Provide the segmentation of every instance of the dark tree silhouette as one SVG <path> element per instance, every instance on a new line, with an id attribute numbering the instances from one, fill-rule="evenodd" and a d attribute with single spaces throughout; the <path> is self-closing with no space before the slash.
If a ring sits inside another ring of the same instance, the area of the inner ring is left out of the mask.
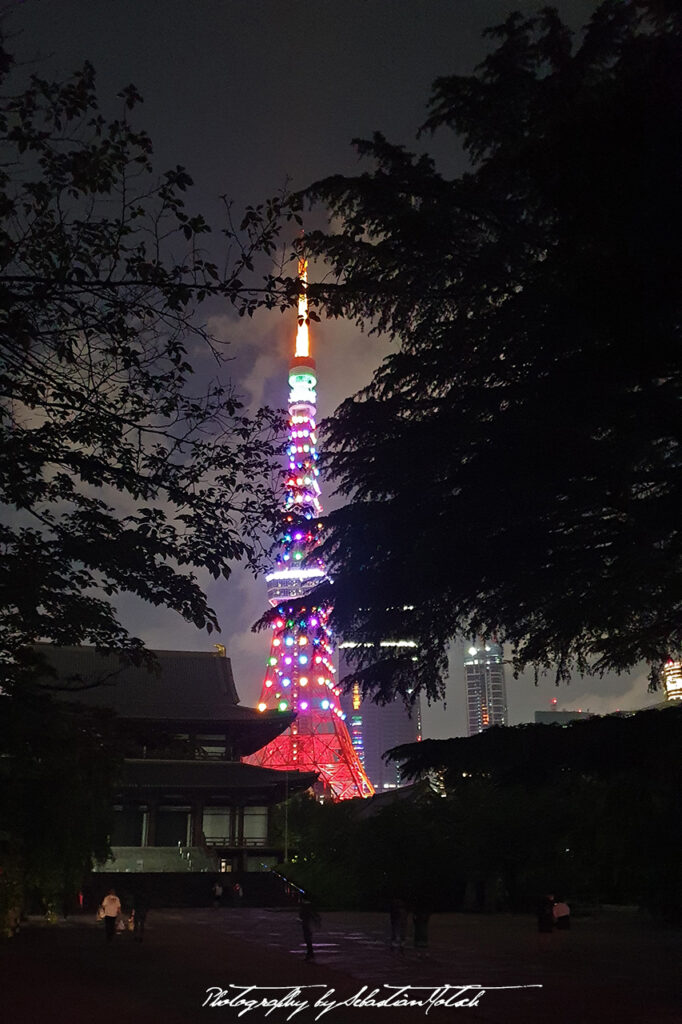
<path id="1" fill-rule="evenodd" d="M 207 377 L 193 384 L 191 361 L 203 347 L 217 358 L 215 376 L 225 354 L 198 320 L 198 305 L 209 296 L 223 297 L 243 313 L 271 299 L 251 274 L 260 255 L 272 257 L 280 224 L 279 201 L 247 210 L 240 228 L 226 227 L 224 266 L 211 262 L 201 246 L 209 227 L 202 217 L 187 211 L 184 196 L 193 181 L 182 166 L 157 176 L 152 169 L 150 138 L 131 121 L 140 98 L 132 85 L 119 93 L 120 117 L 107 121 L 99 109 L 94 70 L 89 64 L 64 83 L 25 76 L 3 49 L 0 55 L 0 133 L 4 154 L 0 172 L 0 503 L 4 506 L 0 534 L 0 644 L 10 683 L 31 640 L 82 643 L 140 652 L 143 643 L 125 631 L 110 600 L 123 591 L 166 607 L 208 631 L 218 625 L 193 572 L 201 568 L 226 577 L 237 560 L 257 566 L 263 538 L 277 513 L 269 479 L 277 446 L 278 416 L 264 409 L 249 418 L 231 385 Z"/>
<path id="2" fill-rule="evenodd" d="M 511 645 L 516 665 L 558 666 L 557 681 L 573 670 L 620 671 L 647 660 L 655 683 L 662 658 L 682 645 L 680 622 L 679 277 L 682 39 L 678 5 L 637 0 L 627 4 L 606 0 L 576 39 L 550 8 L 529 19 L 516 14 L 487 34 L 497 44 L 473 75 L 442 78 L 434 84 L 425 131 L 455 131 L 471 160 L 471 170 L 451 181 L 428 156 L 415 156 L 378 135 L 355 145 L 373 167 L 356 177 L 330 177 L 311 186 L 300 199 L 328 206 L 335 230 L 308 234 L 304 249 L 327 263 L 336 277 L 310 290 L 330 316 L 346 316 L 392 337 L 395 346 L 364 391 L 345 402 L 326 426 L 327 470 L 349 502 L 328 516 L 325 552 L 333 579 L 334 624 L 346 639 L 375 644 L 357 648 L 365 687 L 379 697 L 441 694 L 448 642 L 455 634 L 495 636 Z M 377 663 L 382 640 L 410 636 L 419 643 L 421 658 Z"/>
<path id="3" fill-rule="evenodd" d="M 93 68 L 88 64 L 66 82 L 49 82 L 14 67 L 12 57 L 0 46 L 0 394 L 0 663 L 0 820 L 0 929 L 6 912 L 21 905 L 23 888 L 38 887 L 49 904 L 78 885 L 93 858 L 103 860 L 108 852 L 112 790 L 123 746 L 119 729 L 100 716 L 50 698 L 51 684 L 35 686 L 37 659 L 33 641 L 118 648 L 123 657 L 145 657 L 142 640 L 127 633 L 115 609 L 116 596 L 126 591 L 210 630 L 218 624 L 195 575 L 200 568 L 226 578 L 237 560 L 256 568 L 278 511 L 270 480 L 281 426 L 278 415 L 266 409 L 248 417 L 233 388 L 217 380 L 193 383 L 191 358 L 203 349 L 221 365 L 225 355 L 198 320 L 199 304 L 208 297 L 222 298 L 249 315 L 257 304 L 276 301 L 267 283 L 253 284 L 258 258 L 272 258 L 280 223 L 280 201 L 247 210 L 240 228 L 231 227 L 228 208 L 221 268 L 201 248 L 209 225 L 184 207 L 191 178 L 181 166 L 157 177 L 152 168 L 150 138 L 131 121 L 140 98 L 132 85 L 120 93 L 120 117 L 108 121 L 99 109 Z"/>

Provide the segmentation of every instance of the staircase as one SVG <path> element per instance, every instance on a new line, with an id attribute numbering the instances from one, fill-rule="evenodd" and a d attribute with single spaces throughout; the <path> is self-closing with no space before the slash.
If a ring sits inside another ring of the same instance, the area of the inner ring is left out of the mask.
<path id="1" fill-rule="evenodd" d="M 219 866 L 216 858 L 211 852 L 199 847 L 112 847 L 113 857 L 102 865 L 95 868 L 95 872 L 110 873 L 151 873 L 160 872 L 167 873 L 190 872 L 197 873 L 216 872 Z"/>

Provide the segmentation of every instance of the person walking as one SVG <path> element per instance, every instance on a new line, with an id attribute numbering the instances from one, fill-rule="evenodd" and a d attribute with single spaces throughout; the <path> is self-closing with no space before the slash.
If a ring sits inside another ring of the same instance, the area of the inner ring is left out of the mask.
<path id="1" fill-rule="evenodd" d="M 547 893 L 540 898 L 537 907 L 537 916 L 538 938 L 539 948 L 541 949 L 546 945 L 551 945 L 551 940 L 542 937 L 552 934 L 554 927 L 554 907 L 555 901 L 553 893 Z"/>
<path id="2" fill-rule="evenodd" d="M 147 901 L 143 894 L 139 894 L 133 898 L 133 909 L 132 913 L 133 921 L 133 940 L 141 943 L 143 939 L 148 908 Z"/>
<path id="3" fill-rule="evenodd" d="M 301 900 L 299 911 L 299 917 L 302 927 L 304 941 L 306 945 L 306 953 L 305 960 L 310 961 L 314 960 L 313 934 L 313 927 L 320 927 L 320 919 L 319 915 L 315 910 L 309 897 L 303 896 Z"/>
<path id="4" fill-rule="evenodd" d="M 104 898 L 101 905 L 104 917 L 105 931 L 105 937 L 107 942 L 112 942 L 115 933 L 118 919 L 121 912 L 121 903 L 114 889 L 110 889 L 108 893 Z"/>
<path id="5" fill-rule="evenodd" d="M 553 906 L 553 912 L 554 928 L 558 935 L 558 940 L 560 947 L 565 949 L 568 939 L 566 933 L 570 928 L 570 906 L 562 899 L 558 897 Z"/>
<path id="6" fill-rule="evenodd" d="M 404 900 L 398 897 L 394 897 L 391 901 L 390 908 L 391 940 L 391 949 L 399 949 L 403 954 L 407 934 L 408 912 L 406 904 Z"/>
<path id="7" fill-rule="evenodd" d="M 554 895 L 550 893 L 542 896 L 539 901 L 537 911 L 538 932 L 543 933 L 551 933 L 554 925 Z"/>
<path id="8" fill-rule="evenodd" d="M 212 885 L 213 903 L 214 907 L 216 908 L 220 907 L 222 903 L 223 893 L 223 888 L 222 884 L 218 880 Z"/>

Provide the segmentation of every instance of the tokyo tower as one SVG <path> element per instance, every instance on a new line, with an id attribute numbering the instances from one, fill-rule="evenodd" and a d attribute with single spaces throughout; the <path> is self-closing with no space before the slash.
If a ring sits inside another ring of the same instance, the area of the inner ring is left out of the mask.
<path id="1" fill-rule="evenodd" d="M 278 770 L 317 772 L 324 788 L 334 800 L 371 796 L 374 791 L 350 739 L 339 700 L 340 691 L 335 680 L 333 640 L 328 625 L 330 607 L 306 602 L 305 597 L 325 578 L 325 566 L 315 553 L 322 524 L 318 519 L 321 510 L 316 430 L 316 367 L 310 353 L 305 286 L 307 282 L 307 261 L 299 260 L 298 273 L 304 287 L 299 297 L 295 353 L 289 369 L 289 438 L 284 511 L 285 529 L 274 568 L 266 576 L 269 602 L 276 609 L 270 652 L 258 710 L 296 711 L 297 717 L 288 729 L 256 753 L 244 759 L 248 763 Z"/>

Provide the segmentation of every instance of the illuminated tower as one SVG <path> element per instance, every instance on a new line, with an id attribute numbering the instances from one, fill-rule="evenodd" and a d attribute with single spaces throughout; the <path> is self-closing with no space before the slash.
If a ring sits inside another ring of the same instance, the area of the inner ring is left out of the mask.
<path id="1" fill-rule="evenodd" d="M 318 519 L 321 509 L 316 446 L 316 368 L 309 349 L 306 294 L 302 290 L 298 307 L 298 327 L 295 352 L 289 371 L 289 465 L 286 480 L 285 509 L 286 528 L 274 568 L 266 576 L 269 602 L 276 608 L 271 649 L 258 710 L 297 711 L 295 722 L 284 732 L 246 761 L 271 769 L 319 772 L 320 781 L 335 801 L 372 795 L 373 789 L 351 743 L 340 704 L 333 663 L 333 643 L 328 626 L 329 607 L 305 602 L 306 595 L 325 578 L 324 564 L 314 555 L 322 525 Z M 300 260 L 298 270 L 304 287 L 307 279 L 307 261 Z"/>
<path id="2" fill-rule="evenodd" d="M 464 661 L 466 681 L 468 724 L 468 735 L 473 735 L 481 732 L 492 726 L 507 725 L 507 705 L 504 669 L 501 646 L 493 641 L 486 642 L 482 641 L 469 647 Z"/>

